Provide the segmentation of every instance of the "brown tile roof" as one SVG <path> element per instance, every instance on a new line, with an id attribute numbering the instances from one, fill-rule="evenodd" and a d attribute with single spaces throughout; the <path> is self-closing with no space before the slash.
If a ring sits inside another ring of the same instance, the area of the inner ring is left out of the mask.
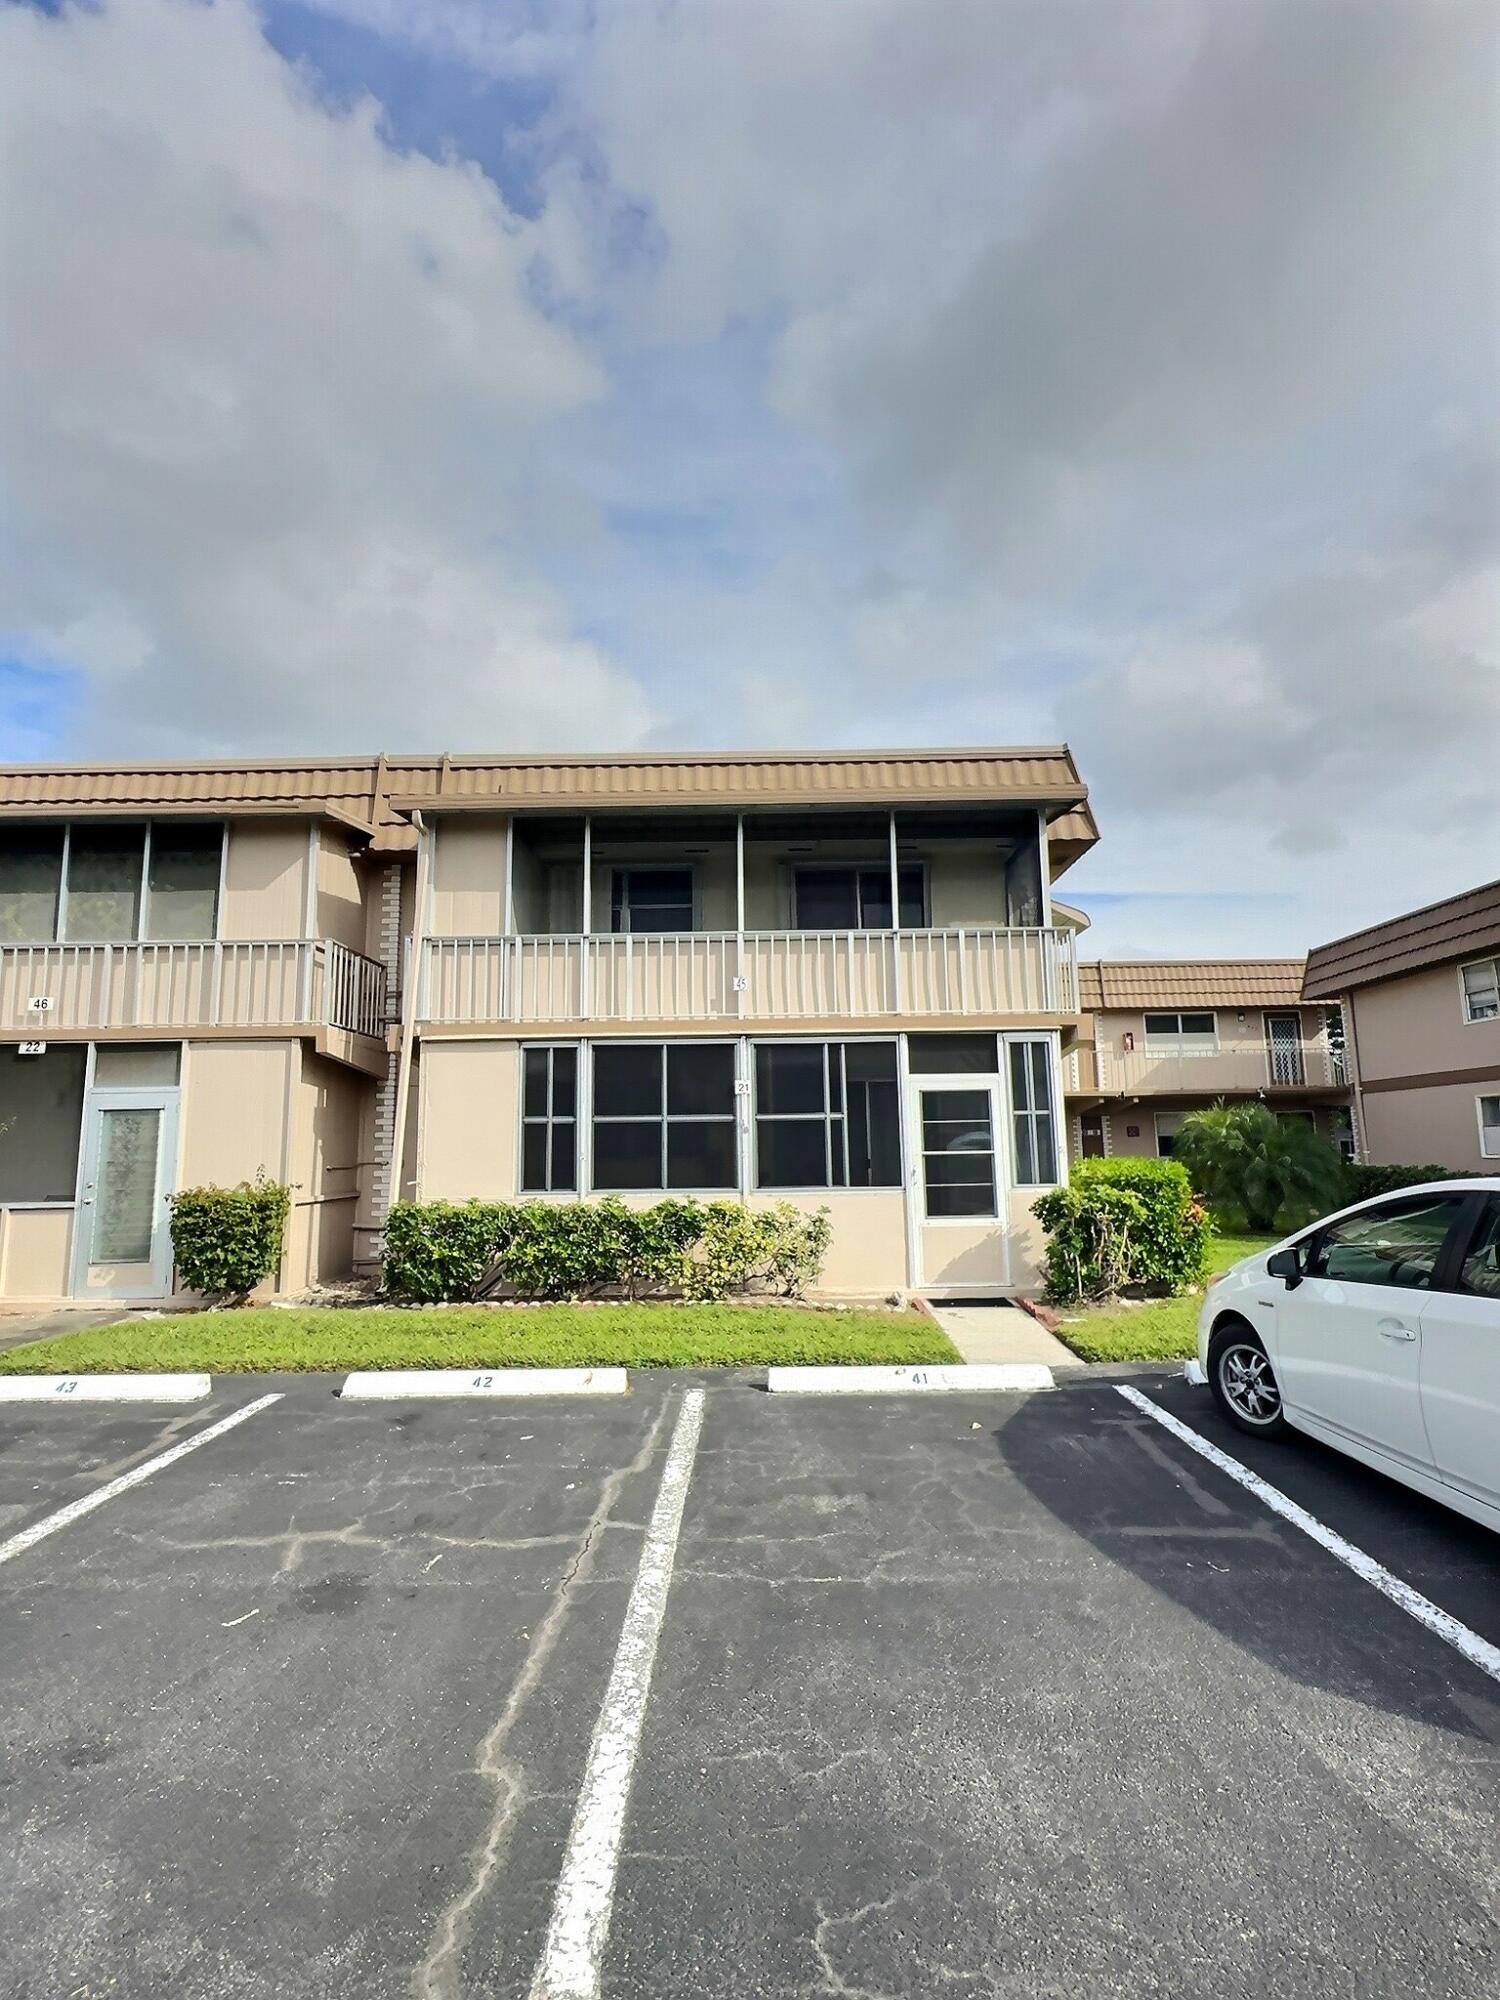
<path id="1" fill-rule="evenodd" d="M 1050 842 L 1058 872 L 1099 838 L 1070 749 L 1062 745 L 1034 748 L 575 756 L 393 756 L 239 764 L 0 766 L 0 817 L 127 812 L 240 814 L 321 811 L 370 831 L 381 849 L 413 845 L 408 815 L 413 809 L 469 810 L 500 806 L 568 810 L 686 806 L 961 804 L 1000 796 L 1051 810 Z"/>
<path id="2" fill-rule="evenodd" d="M 1268 960 L 1170 961 L 1091 961 L 1079 963 L 1080 1007 L 1085 1012 L 1155 1008 L 1247 1008 L 1296 1006 L 1302 999 L 1303 963 L 1301 959 Z"/>
<path id="3" fill-rule="evenodd" d="M 1497 880 L 1318 947 L 1308 954 L 1304 991 L 1309 999 L 1331 998 L 1352 988 L 1431 966 L 1456 962 L 1500 947 L 1500 884 Z"/>

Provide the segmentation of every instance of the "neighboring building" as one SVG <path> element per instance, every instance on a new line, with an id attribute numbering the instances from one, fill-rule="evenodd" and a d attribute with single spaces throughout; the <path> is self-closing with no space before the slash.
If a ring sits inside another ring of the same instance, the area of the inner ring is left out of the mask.
<path id="1" fill-rule="evenodd" d="M 1304 992 L 1310 1000 L 1339 1000 L 1346 1017 L 1361 1157 L 1378 1164 L 1437 1164 L 1470 1172 L 1491 1170 L 1500 1157 L 1500 880 L 1325 945 L 1308 954 Z"/>
<path id="2" fill-rule="evenodd" d="M 1063 1070 L 1074 1156 L 1169 1155 L 1185 1116 L 1218 1101 L 1260 1100 L 1279 1115 L 1303 1117 L 1346 1152 L 1352 1150 L 1348 1078 L 1339 1010 L 1303 1002 L 1303 960 L 1081 962 L 1079 969 L 1083 1031 Z"/>
<path id="3" fill-rule="evenodd" d="M 0 1134 L 0 1298 L 161 1298 L 172 1285 L 166 1198 L 176 1187 L 268 1175 L 294 1184 L 283 1289 L 369 1266 L 393 1189 L 422 1197 L 719 1194 L 833 1210 L 828 1289 L 984 1292 L 1031 1288 L 1037 1280 L 1036 1192 L 1067 1174 L 1059 1066 L 1081 1023 L 1073 925 L 1052 922 L 1051 883 L 1098 838 L 1071 753 L 1058 749 L 636 757 L 394 757 L 246 766 L 14 767 L 0 770 Z"/>

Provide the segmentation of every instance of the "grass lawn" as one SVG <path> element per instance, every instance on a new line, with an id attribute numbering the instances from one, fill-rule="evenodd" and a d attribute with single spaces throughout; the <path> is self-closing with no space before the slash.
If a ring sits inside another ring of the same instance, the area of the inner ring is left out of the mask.
<path id="1" fill-rule="evenodd" d="M 939 1327 L 923 1314 L 886 1311 L 813 1312 L 789 1307 L 643 1305 L 556 1306 L 515 1309 L 258 1309 L 173 1315 L 64 1334 L 0 1354 L 0 1373 L 78 1374 L 115 1371 L 302 1372 L 431 1367 L 582 1366 L 689 1367 L 723 1365 L 953 1362 L 959 1357 Z"/>
<path id="2" fill-rule="evenodd" d="M 1186 1360 L 1196 1351 L 1196 1329 L 1202 1294 L 1195 1293 L 1176 1298 L 1146 1301 L 1135 1305 L 1087 1308 L 1063 1318 L 1058 1329 L 1059 1337 L 1083 1359 L 1094 1362 Z M 1279 1237 L 1226 1233 L 1215 1238 L 1210 1257 L 1210 1274 L 1220 1273 L 1241 1258 L 1269 1247 Z"/>

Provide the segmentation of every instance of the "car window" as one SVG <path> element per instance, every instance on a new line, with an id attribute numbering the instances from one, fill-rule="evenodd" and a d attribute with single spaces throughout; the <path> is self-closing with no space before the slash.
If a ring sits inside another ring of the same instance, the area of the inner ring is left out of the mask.
<path id="1" fill-rule="evenodd" d="M 1414 1197 L 1367 1210 L 1328 1226 L 1314 1242 L 1307 1267 L 1309 1274 L 1344 1282 L 1419 1289 L 1429 1287 L 1448 1233 L 1465 1205 L 1463 1195 Z"/>
<path id="2" fill-rule="evenodd" d="M 1460 1292 L 1500 1300 L 1500 1199 L 1490 1199 L 1481 1215 L 1477 1229 L 1461 1264 L 1457 1288 Z"/>

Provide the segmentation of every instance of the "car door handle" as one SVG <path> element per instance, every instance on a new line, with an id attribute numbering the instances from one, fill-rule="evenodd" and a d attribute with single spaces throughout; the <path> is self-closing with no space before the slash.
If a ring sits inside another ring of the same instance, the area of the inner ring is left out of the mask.
<path id="1" fill-rule="evenodd" d="M 1377 1324 L 1377 1330 L 1384 1338 L 1395 1341 L 1411 1342 L 1416 1339 L 1416 1330 L 1399 1321 L 1392 1319 L 1382 1319 Z"/>

